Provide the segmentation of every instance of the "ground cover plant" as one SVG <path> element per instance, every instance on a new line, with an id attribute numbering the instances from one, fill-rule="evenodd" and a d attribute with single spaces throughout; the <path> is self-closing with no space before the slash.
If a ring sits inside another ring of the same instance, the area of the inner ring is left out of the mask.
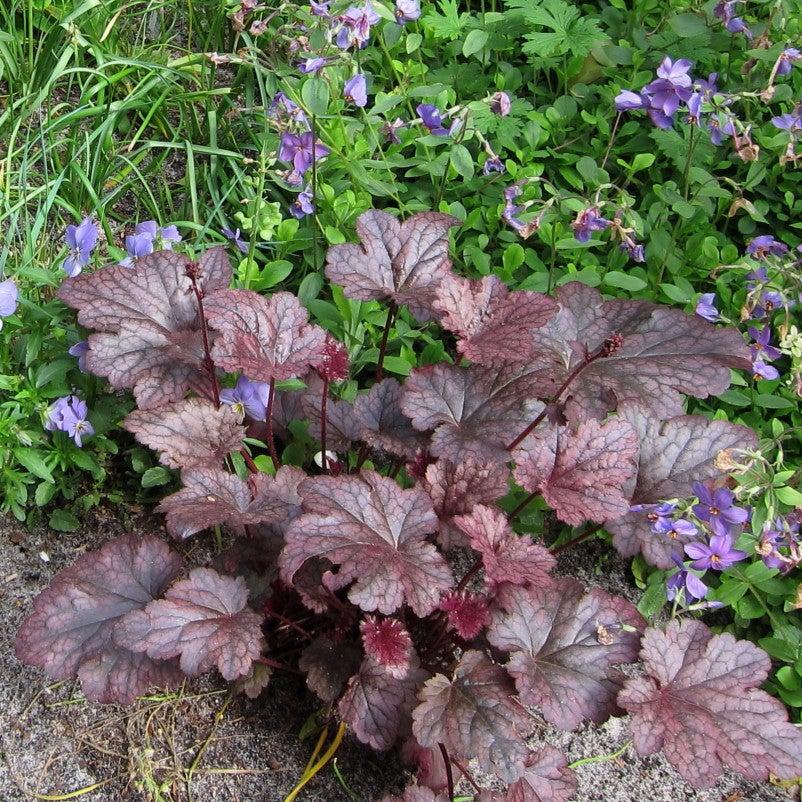
<path id="1" fill-rule="evenodd" d="M 297 793 L 330 761 L 347 730 L 378 751 L 400 746 L 417 775 L 402 800 L 448 800 L 460 782 L 480 800 L 571 799 L 576 784 L 565 757 L 534 735 L 539 720 L 569 730 L 628 711 L 634 749 L 645 756 L 661 749 L 688 782 L 707 787 L 725 767 L 758 779 L 798 777 L 800 737 L 776 696 L 799 722 L 802 707 L 800 398 L 802 379 L 798 148 L 802 91 L 798 4 L 568 3 L 556 0 L 475 7 L 398 1 L 394 4 L 144 4 L 130 13 L 119 4 L 18 3 L 3 11 L 10 35 L 0 41 L 0 77 L 7 97 L 0 297 L 2 506 L 22 520 L 45 510 L 53 528 L 76 529 L 87 505 L 134 496 L 156 504 L 176 544 L 130 535 L 82 557 L 39 596 L 17 639 L 18 656 L 56 679 L 77 677 L 88 699 L 129 704 L 149 688 L 215 669 L 251 697 L 266 691 L 272 671 L 301 672 L 322 706 L 320 740 Z M 643 595 L 637 605 L 553 573 L 554 554 L 600 537 L 627 558 Z M 210 543 L 216 554 L 208 565 L 185 564 L 178 552 L 190 538 Z"/>

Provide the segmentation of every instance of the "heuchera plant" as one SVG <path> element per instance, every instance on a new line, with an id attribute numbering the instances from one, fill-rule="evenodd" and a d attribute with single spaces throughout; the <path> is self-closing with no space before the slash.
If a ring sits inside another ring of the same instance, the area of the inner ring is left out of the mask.
<path id="1" fill-rule="evenodd" d="M 133 392 L 139 406 L 123 425 L 180 475 L 184 487 L 161 502 L 169 533 L 179 541 L 222 526 L 235 538 L 211 566 L 185 569 L 177 553 L 156 537 L 125 535 L 60 572 L 36 600 L 15 641 L 18 657 L 58 680 L 77 676 L 88 699 L 128 704 L 152 685 L 169 685 L 214 668 L 256 696 L 276 669 L 300 670 L 330 716 L 378 751 L 400 744 L 419 774 L 400 800 L 434 802 L 453 799 L 455 779 L 466 775 L 482 802 L 561 802 L 571 798 L 577 786 L 564 754 L 530 736 L 541 719 L 567 731 L 628 710 L 635 749 L 644 756 L 661 750 L 689 783 L 708 787 L 725 767 L 758 779 L 802 774 L 802 736 L 788 721 L 781 705 L 757 687 L 768 675 L 769 658 L 754 645 L 713 633 L 686 611 L 663 630 L 649 627 L 629 601 L 552 573 L 556 560 L 545 546 L 517 533 L 499 505 L 512 480 L 568 525 L 603 524 L 624 556 L 640 552 L 652 565 L 671 567 L 685 544 L 677 527 L 655 527 L 662 501 L 708 493 L 724 484 L 718 454 L 756 447 L 755 434 L 737 425 L 683 413 L 684 394 L 703 398 L 726 390 L 732 369 L 751 369 L 750 350 L 737 331 L 640 300 L 605 301 L 595 289 L 575 282 L 560 287 L 553 297 L 509 290 L 494 276 L 475 281 L 454 274 L 448 255 L 448 231 L 458 221 L 439 213 L 418 213 L 402 223 L 386 212 L 368 211 L 358 221 L 359 243 L 331 246 L 325 272 L 352 299 L 386 301 L 388 308 L 375 374 L 353 402 L 329 395 L 349 374 L 347 348 L 313 323 L 295 296 L 230 289 L 231 268 L 222 250 L 209 250 L 196 262 L 169 250 L 65 280 L 59 294 L 89 329 L 86 368 Z M 438 323 L 452 335 L 451 361 L 414 369 L 404 384 L 382 375 L 389 333 L 402 305 L 422 324 Z M 279 443 L 296 419 L 305 419 L 321 446 L 316 464 L 281 466 Z M 255 412 L 274 471 L 261 473 L 242 418 Z M 471 759 L 506 785 L 504 790 L 481 789 L 468 772 Z M 641 660 L 643 671 L 637 677 L 619 667 Z M 290 379 L 301 380 L 307 390 L 286 389 Z"/>

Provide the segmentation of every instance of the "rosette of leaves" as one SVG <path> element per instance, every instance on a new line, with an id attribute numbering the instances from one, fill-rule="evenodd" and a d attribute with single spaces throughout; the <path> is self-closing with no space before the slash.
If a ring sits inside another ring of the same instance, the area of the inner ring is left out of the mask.
<path id="1" fill-rule="evenodd" d="M 553 297 L 507 289 L 496 277 L 473 281 L 455 274 L 448 257 L 451 217 L 425 212 L 402 222 L 385 212 L 370 211 L 357 224 L 360 243 L 331 247 L 326 272 L 351 299 L 387 301 L 391 318 L 402 304 L 421 322 L 437 321 L 453 335 L 452 361 L 413 370 L 405 382 L 378 378 L 352 401 L 330 397 L 332 376 L 325 360 L 334 343 L 293 296 L 228 288 L 230 269 L 218 251 L 194 261 L 167 251 L 145 257 L 132 268 L 107 268 L 66 281 L 61 293 L 90 330 L 88 368 L 133 391 L 139 404 L 124 426 L 180 474 L 182 487 L 160 503 L 170 535 L 182 541 L 219 526 L 234 539 L 211 567 L 192 566 L 185 577 L 177 555 L 158 538 L 124 536 L 62 570 L 37 599 L 16 640 L 18 658 L 60 680 L 76 675 L 92 700 L 128 703 L 145 689 L 214 669 L 252 697 L 263 690 L 273 670 L 301 671 L 327 711 L 365 743 L 382 751 L 404 741 L 421 767 L 416 780 L 399 799 L 429 802 L 453 798 L 453 777 L 474 759 L 505 786 L 480 792 L 482 802 L 568 801 L 577 786 L 564 754 L 532 738 L 542 720 L 568 730 L 630 710 L 636 750 L 646 755 L 662 748 L 690 782 L 705 785 L 725 766 L 757 778 L 801 773 L 802 739 L 777 704 L 755 688 L 767 671 L 767 658 L 758 648 L 713 634 L 699 621 L 650 629 L 629 601 L 551 574 L 555 561 L 546 544 L 519 533 L 501 505 L 511 478 L 569 526 L 605 522 L 625 555 L 641 550 L 658 565 L 665 553 L 648 545 L 628 507 L 684 492 L 691 482 L 716 479 L 715 450 L 752 446 L 754 436 L 742 427 L 682 414 L 683 393 L 703 397 L 725 390 L 732 368 L 749 368 L 749 352 L 737 332 L 643 301 L 605 301 L 596 290 L 575 283 L 562 286 Z M 232 382 L 236 372 L 270 386 L 263 427 L 269 441 L 260 450 L 230 407 L 219 406 L 221 381 Z M 323 452 L 329 432 L 341 450 L 336 464 L 279 465 L 280 446 L 292 436 L 291 415 L 307 415 Z M 302 376 L 308 388 L 298 403 L 276 404 L 275 383 Z M 648 675 L 627 681 L 621 668 L 641 656 Z M 455 544 L 469 551 L 473 565 L 451 562 L 446 550 Z M 254 456 L 273 458 L 274 475 L 259 472 Z M 240 454 L 249 475 L 234 472 Z M 742 716 L 739 734 L 727 729 Z M 346 359 L 334 380 L 347 375 Z"/>

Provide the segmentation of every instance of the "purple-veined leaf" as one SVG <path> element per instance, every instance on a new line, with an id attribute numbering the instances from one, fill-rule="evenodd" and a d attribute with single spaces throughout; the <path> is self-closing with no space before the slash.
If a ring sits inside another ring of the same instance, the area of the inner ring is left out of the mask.
<path id="1" fill-rule="evenodd" d="M 478 636 L 489 622 L 489 611 L 488 598 L 483 594 L 465 591 L 447 593 L 441 602 L 441 609 L 446 613 L 449 626 L 463 639 L 470 640 Z"/>
<path id="2" fill-rule="evenodd" d="M 210 326 L 219 332 L 212 350 L 215 364 L 228 371 L 241 371 L 253 381 L 285 380 L 303 375 L 322 358 L 326 332 L 319 327 L 308 323 L 308 313 L 293 294 L 285 292 L 277 292 L 268 299 L 250 290 L 223 290 L 208 296 L 204 302 L 204 309 Z"/>
<path id="3" fill-rule="evenodd" d="M 420 486 L 428 492 L 439 521 L 438 540 L 444 548 L 467 545 L 467 540 L 463 532 L 453 521 L 454 516 L 470 513 L 477 504 L 489 505 L 506 495 L 508 488 L 509 471 L 504 464 L 496 462 L 480 462 L 470 457 L 458 463 L 442 459 L 428 466 Z"/>
<path id="4" fill-rule="evenodd" d="M 539 427 L 512 453 L 516 464 L 514 475 L 519 484 L 529 492 L 540 492 L 561 520 L 575 527 L 588 520 L 600 523 L 629 511 L 629 482 L 636 473 L 639 442 L 636 430 L 626 420 L 614 419 L 601 423 L 591 419 L 583 422 L 575 429 L 551 426 Z"/>
<path id="5" fill-rule="evenodd" d="M 309 688 L 325 703 L 331 704 L 339 697 L 348 679 L 360 668 L 360 653 L 355 645 L 347 641 L 336 643 L 328 636 L 317 636 L 302 652 L 299 661 L 299 667 L 307 676 L 306 681 Z"/>
<path id="6" fill-rule="evenodd" d="M 443 280 L 438 288 L 434 308 L 439 314 L 442 327 L 458 335 L 457 348 L 462 356 L 479 364 L 492 366 L 504 363 L 526 363 L 535 355 L 537 330 L 556 314 L 558 307 L 552 299 L 539 293 L 527 291 L 509 291 L 505 284 L 495 276 L 491 275 L 475 281 L 449 274 Z"/>
<path id="7" fill-rule="evenodd" d="M 417 741 L 414 736 L 410 734 L 400 747 L 400 756 L 403 763 L 415 772 L 417 785 L 431 790 L 436 794 L 443 792 L 448 789 L 448 776 L 442 754 L 438 746 L 432 747 L 422 747 Z M 462 775 L 461 770 L 451 762 L 451 772 L 454 783 L 458 783 Z"/>
<path id="8" fill-rule="evenodd" d="M 648 676 L 628 679 L 618 698 L 619 704 L 632 715 L 631 730 L 636 751 L 643 756 L 662 750 L 667 758 L 687 781 L 699 788 L 711 787 L 726 767 L 751 779 L 764 781 L 771 775 L 787 781 L 802 774 L 802 733 L 788 721 L 784 705 L 757 687 L 767 678 L 771 665 L 768 655 L 749 641 L 737 640 L 728 633 L 715 635 L 700 621 L 674 619 L 664 631 L 649 628 L 643 638 L 641 655 Z"/>
<path id="9" fill-rule="evenodd" d="M 451 802 L 446 793 L 441 793 L 437 794 L 427 787 L 415 784 L 405 788 L 401 796 L 388 796 L 383 798 L 382 802 Z"/>
<path id="10" fill-rule="evenodd" d="M 360 626 L 362 641 L 366 656 L 381 665 L 392 678 L 403 678 L 409 670 L 414 652 L 411 637 L 400 620 L 392 618 L 379 619 L 374 616 L 367 616 Z"/>
<path id="11" fill-rule="evenodd" d="M 356 228 L 361 243 L 333 245 L 328 250 L 326 260 L 326 275 L 331 281 L 341 285 L 347 297 L 357 300 L 383 300 L 406 306 L 421 323 L 433 318 L 432 305 L 439 282 L 449 273 L 451 265 L 448 255 L 448 229 L 460 223 L 456 218 L 435 212 L 426 212 L 413 215 L 403 223 L 384 211 L 369 210 L 358 217 Z"/>
<path id="12" fill-rule="evenodd" d="M 79 324 L 98 332 L 90 335 L 86 363 L 90 372 L 106 377 L 115 389 L 132 388 L 139 407 L 143 409 L 155 408 L 184 397 L 190 389 L 199 390 L 208 387 L 208 379 L 203 366 L 204 352 L 196 299 L 185 271 L 190 263 L 186 256 L 170 251 L 159 251 L 141 258 L 134 267 L 112 266 L 64 280 L 58 292 L 58 298 L 77 310 Z M 200 284 L 207 293 L 226 288 L 231 281 L 231 267 L 224 250 L 217 248 L 205 252 L 200 260 Z"/>
<path id="13" fill-rule="evenodd" d="M 577 781 L 573 771 L 569 768 L 566 757 L 560 750 L 548 745 L 540 745 L 527 756 L 524 775 L 504 791 L 486 791 L 477 798 L 475 802 L 568 802 L 573 799 L 577 789 Z"/>
<path id="14" fill-rule="evenodd" d="M 160 453 L 160 462 L 170 468 L 186 468 L 220 467 L 227 455 L 241 448 L 245 430 L 238 422 L 236 412 L 229 406 L 215 407 L 213 403 L 200 398 L 188 398 L 158 409 L 134 410 L 123 421 L 122 426 L 134 435 L 138 441 Z"/>
<path id="15" fill-rule="evenodd" d="M 258 698 L 269 684 L 273 671 L 271 667 L 263 663 L 253 663 L 249 673 L 235 681 L 232 689 L 234 693 L 243 693 L 250 699 L 254 699 Z"/>
<path id="16" fill-rule="evenodd" d="M 545 719 L 561 729 L 574 729 L 587 720 L 600 723 L 617 711 L 616 696 L 625 678 L 615 666 L 635 661 L 645 623 L 633 605 L 623 598 L 612 596 L 597 587 L 587 591 L 580 582 L 570 578 L 555 578 L 549 585 L 524 588 L 506 585 L 499 593 L 488 630 L 488 639 L 497 648 L 511 653 L 506 668 L 513 678 L 523 703 L 540 709 Z"/>
<path id="17" fill-rule="evenodd" d="M 657 417 L 666 418 L 681 414 L 683 410 L 683 393 L 701 398 L 722 393 L 730 384 L 730 369 L 751 369 L 749 350 L 737 329 L 717 327 L 697 316 L 638 300 L 604 300 L 597 290 L 576 281 L 559 287 L 556 294 L 561 309 L 554 318 L 537 332 L 538 353 L 535 361 L 554 367 L 558 381 L 562 381 L 583 359 L 585 350 L 595 353 L 612 334 L 620 334 L 624 342 L 611 356 L 594 360 L 581 370 L 566 392 L 568 417 L 575 422 L 590 417 L 601 418 L 626 403 L 634 403 L 648 410 Z"/>
<path id="18" fill-rule="evenodd" d="M 470 514 L 455 517 L 454 522 L 469 538 L 471 546 L 481 555 L 488 584 L 492 587 L 506 583 L 517 585 L 549 585 L 552 580 L 550 573 L 555 564 L 555 558 L 544 546 L 534 543 L 528 535 L 519 535 L 512 531 L 506 516 L 500 509 L 483 505 L 476 505 Z"/>
<path id="19" fill-rule="evenodd" d="M 354 403 L 353 409 L 360 426 L 360 437 L 372 447 L 412 460 L 419 451 L 426 447 L 427 437 L 413 427 L 411 422 L 401 409 L 401 399 L 404 391 L 399 382 L 392 378 L 387 378 L 373 386 L 367 394 L 359 395 Z"/>
<path id="20" fill-rule="evenodd" d="M 157 661 L 119 646 L 113 638 L 114 629 L 127 613 L 142 609 L 162 592 L 181 569 L 181 558 L 158 538 L 124 535 L 111 541 L 98 551 L 84 554 L 72 565 L 57 574 L 49 587 L 37 596 L 32 612 L 24 621 L 15 640 L 15 651 L 21 662 L 42 668 L 51 679 L 62 680 L 78 675 L 87 698 L 97 701 L 128 704 L 154 684 L 173 685 L 181 678 L 175 664 Z"/>
<path id="21" fill-rule="evenodd" d="M 544 407 L 540 402 L 532 400 L 538 393 L 539 380 L 526 369 L 503 368 L 459 367 L 442 363 L 413 370 L 404 387 L 402 409 L 420 431 L 434 430 L 430 450 L 433 455 L 456 462 L 471 458 L 481 461 L 505 462 L 510 458 L 505 446 L 527 426 Z"/>
<path id="22" fill-rule="evenodd" d="M 403 489 L 393 480 L 371 471 L 364 471 L 358 475 L 314 477 L 301 484 L 305 514 L 293 522 L 287 530 L 287 545 L 281 557 L 282 578 L 290 584 L 297 571 L 311 558 L 324 558 L 339 567 L 338 585 L 343 586 L 356 579 L 349 592 L 350 600 L 365 610 L 391 614 L 407 601 L 418 616 L 424 616 L 436 609 L 441 594 L 451 588 L 453 579 L 446 561 L 425 537 L 436 529 L 437 519 L 427 495 L 419 488 Z"/>
<path id="23" fill-rule="evenodd" d="M 452 756 L 461 761 L 476 758 L 485 770 L 493 772 L 506 782 L 513 782 L 523 775 L 527 751 L 524 738 L 532 727 L 529 716 L 514 700 L 514 691 L 509 677 L 503 668 L 493 663 L 480 651 L 466 651 L 454 671 L 453 680 L 439 674 L 428 680 L 419 695 L 420 703 L 413 712 L 413 733 L 422 746 L 433 747 L 442 742 Z"/>
<path id="24" fill-rule="evenodd" d="M 231 680 L 248 675 L 254 660 L 261 655 L 263 640 L 261 629 L 262 617 L 247 607 L 247 587 L 244 579 L 224 576 L 209 568 L 197 568 L 190 572 L 189 578 L 175 583 L 161 599 L 150 602 L 145 609 L 129 613 L 115 628 L 115 638 L 119 644 L 138 652 L 144 652 L 155 659 L 180 657 L 180 665 L 185 674 L 194 676 L 216 666 L 225 679 Z"/>
<path id="25" fill-rule="evenodd" d="M 751 429 L 724 421 L 715 421 L 699 416 L 681 416 L 662 422 L 635 408 L 625 408 L 619 414 L 637 430 L 640 441 L 637 481 L 630 481 L 631 504 L 648 504 L 693 495 L 692 482 L 722 479 L 726 472 L 716 465 L 720 453 L 729 449 L 753 449 L 757 447 L 757 437 Z M 648 563 L 664 569 L 674 568 L 672 554 L 682 555 L 682 546 L 663 533 L 653 532 L 645 512 L 629 512 L 623 516 L 607 522 L 604 527 L 612 533 L 614 546 L 623 556 L 632 556 L 640 551 Z"/>
<path id="26" fill-rule="evenodd" d="M 168 532 L 178 539 L 185 539 L 214 525 L 223 525 L 239 535 L 245 535 L 245 527 L 263 523 L 277 523 L 284 520 L 286 503 L 282 496 L 274 492 L 275 479 L 265 474 L 255 474 L 246 483 L 232 473 L 218 468 L 183 469 L 181 476 L 184 487 L 177 492 L 163 499 L 156 511 L 165 514 Z"/>
<path id="27" fill-rule="evenodd" d="M 359 740 L 380 751 L 388 750 L 396 741 L 409 733 L 411 711 L 420 688 L 429 674 L 418 666 L 416 660 L 402 679 L 392 677 L 385 668 L 371 659 L 364 659 L 358 673 L 352 677 L 338 707 L 341 718 L 352 729 Z"/>

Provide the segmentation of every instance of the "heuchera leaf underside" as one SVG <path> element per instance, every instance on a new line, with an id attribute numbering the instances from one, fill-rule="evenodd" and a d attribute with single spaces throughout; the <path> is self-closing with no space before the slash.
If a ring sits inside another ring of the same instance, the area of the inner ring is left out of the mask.
<path id="1" fill-rule="evenodd" d="M 171 251 L 160 251 L 140 258 L 134 267 L 112 266 L 64 280 L 58 292 L 58 298 L 77 310 L 79 324 L 98 332 L 90 335 L 86 363 L 90 372 L 106 377 L 114 389 L 132 388 L 139 407 L 147 410 L 183 398 L 190 389 L 201 390 L 208 387 L 208 378 L 203 368 L 204 352 L 196 298 L 186 271 L 189 261 L 185 256 Z M 233 273 L 224 249 L 216 248 L 204 253 L 199 260 L 200 284 L 207 293 L 228 287 Z"/>
<path id="2" fill-rule="evenodd" d="M 637 478 L 630 490 L 631 504 L 646 504 L 693 495 L 692 486 L 694 481 L 722 480 L 726 473 L 715 465 L 720 452 L 730 449 L 753 449 L 757 447 L 757 437 L 751 429 L 724 421 L 715 421 L 699 416 L 681 416 L 662 422 L 633 407 L 627 407 L 619 414 L 637 430 L 640 442 Z M 648 563 L 664 569 L 675 567 L 671 554 L 681 555 L 682 548 L 664 534 L 653 532 L 644 512 L 630 512 L 622 517 L 606 522 L 605 527 L 612 533 L 614 546 L 623 556 L 632 556 L 640 551 Z"/>
<path id="3" fill-rule="evenodd" d="M 577 781 L 573 771 L 569 768 L 565 755 L 558 749 L 549 745 L 540 745 L 527 757 L 524 775 L 504 791 L 485 791 L 477 797 L 476 802 L 568 802 L 573 799 L 577 789 Z"/>
<path id="4" fill-rule="evenodd" d="M 245 527 L 265 523 L 279 523 L 285 518 L 287 506 L 285 500 L 274 491 L 275 479 L 265 474 L 259 473 L 252 476 L 249 482 L 244 482 L 234 474 L 218 468 L 183 469 L 181 476 L 183 488 L 162 500 L 156 511 L 165 514 L 168 532 L 178 539 L 185 539 L 212 526 L 222 525 L 239 535 L 245 535 Z"/>
<path id="5" fill-rule="evenodd" d="M 510 653 L 507 669 L 514 679 L 522 702 L 540 709 L 546 720 L 562 729 L 574 729 L 587 719 L 598 724 L 617 712 L 616 696 L 625 678 L 614 666 L 635 661 L 645 623 L 633 605 L 624 599 L 610 595 L 597 587 L 587 591 L 580 582 L 570 578 L 555 578 L 550 585 L 526 588 L 506 586 L 499 593 L 488 630 L 488 639 L 497 648 Z"/>
<path id="6" fill-rule="evenodd" d="M 85 695 L 95 701 L 129 704 L 152 685 L 171 686 L 181 679 L 176 665 L 132 652 L 116 643 L 113 637 L 114 629 L 128 612 L 141 610 L 164 590 L 181 569 L 182 559 L 158 538 L 124 535 L 113 540 L 97 551 L 84 554 L 71 566 L 57 573 L 49 587 L 37 595 L 32 612 L 24 621 L 15 640 L 15 653 L 22 662 L 42 668 L 51 679 L 62 680 L 78 675 Z"/>
<path id="7" fill-rule="evenodd" d="M 419 321 L 426 322 L 434 317 L 432 306 L 439 283 L 450 273 L 451 264 L 448 257 L 448 230 L 460 222 L 451 216 L 434 212 L 426 212 L 413 215 L 402 223 L 387 212 L 369 210 L 358 217 L 356 228 L 361 244 L 337 244 L 328 249 L 326 260 L 326 275 L 332 281 L 342 286 L 347 297 L 357 300 L 384 300 L 406 306 Z"/>
<path id="8" fill-rule="evenodd" d="M 358 739 L 380 751 L 388 750 L 398 739 L 406 736 L 409 732 L 411 711 L 420 688 L 429 674 L 413 662 L 408 672 L 401 678 L 394 678 L 383 666 L 366 657 L 362 662 L 359 672 L 352 677 L 338 707 L 341 718 L 351 728 Z"/>
<path id="9" fill-rule="evenodd" d="M 523 773 L 527 750 L 523 739 L 532 727 L 529 715 L 515 701 L 510 679 L 504 669 L 495 664 L 480 651 L 468 651 L 461 657 L 451 680 L 440 673 L 428 680 L 420 694 L 420 703 L 413 713 L 413 733 L 421 745 L 433 747 L 442 742 L 454 757 L 465 760 L 475 757 L 484 769 L 495 773 L 506 782 L 515 782 Z"/>
<path id="10" fill-rule="evenodd" d="M 449 274 L 440 284 L 433 307 L 439 315 L 442 327 L 458 335 L 457 348 L 462 356 L 478 364 L 492 366 L 502 363 L 524 363 L 530 361 L 536 352 L 536 330 L 549 321 L 557 312 L 557 304 L 550 298 L 539 293 L 527 291 L 510 291 L 502 281 L 493 275 L 475 281 Z"/>
<path id="11" fill-rule="evenodd" d="M 136 439 L 159 453 L 160 462 L 167 467 L 180 468 L 220 467 L 229 454 L 241 448 L 245 430 L 238 421 L 236 411 L 230 406 L 215 407 L 213 403 L 199 398 L 190 398 L 156 409 L 134 410 L 123 421 L 122 426 L 134 435 Z"/>
<path id="12" fill-rule="evenodd" d="M 325 341 L 325 331 L 319 327 L 308 323 L 308 313 L 295 296 L 286 292 L 276 292 L 269 299 L 249 290 L 224 290 L 209 295 L 204 301 L 204 308 L 209 325 L 219 333 L 211 350 L 215 364 L 227 371 L 241 371 L 252 381 L 281 381 L 301 376 L 320 361 Z"/>
<path id="13" fill-rule="evenodd" d="M 549 584 L 552 580 L 550 573 L 556 562 L 554 556 L 544 546 L 535 543 L 527 536 L 521 536 L 512 531 L 506 515 L 497 508 L 477 504 L 469 515 L 455 516 L 454 523 L 468 536 L 471 546 L 481 555 L 488 584 L 493 588 L 504 583 L 518 585 L 532 584 L 536 586 Z"/>
<path id="14" fill-rule="evenodd" d="M 802 733 L 789 721 L 783 704 L 756 687 L 766 680 L 771 664 L 768 655 L 750 642 L 735 639 L 730 633 L 715 635 L 700 621 L 674 619 L 664 631 L 649 628 L 644 635 L 641 656 L 649 676 L 629 679 L 619 695 L 619 704 L 632 715 L 631 730 L 635 747 L 639 755 L 649 755 L 661 749 L 685 780 L 700 788 L 710 787 L 725 768 L 730 768 L 751 779 L 765 781 L 770 773 L 780 779 L 790 780 L 802 774 Z"/>
<path id="15" fill-rule="evenodd" d="M 639 442 L 636 430 L 626 420 L 612 419 L 603 424 L 593 420 L 583 422 L 575 428 L 550 426 L 540 427 L 513 452 L 515 479 L 528 492 L 540 492 L 562 521 L 575 527 L 588 520 L 600 523 L 629 511 L 628 484 L 636 473 Z"/>
<path id="16" fill-rule="evenodd" d="M 612 334 L 623 335 L 623 345 L 611 356 L 591 361 L 570 385 L 566 410 L 570 420 L 578 421 L 591 417 L 602 419 L 609 412 L 628 402 L 637 404 L 659 418 L 669 418 L 683 413 L 683 393 L 701 398 L 722 393 L 730 384 L 730 369 L 751 369 L 749 350 L 737 329 L 717 327 L 697 316 L 687 315 L 681 311 L 636 300 L 604 300 L 597 290 L 576 281 L 559 287 L 556 294 L 560 309 L 556 316 L 537 332 L 538 353 L 535 358 L 544 366 L 551 365 L 559 382 L 583 360 L 585 351 L 595 353 Z"/>
<path id="17" fill-rule="evenodd" d="M 347 641 L 336 643 L 328 636 L 322 635 L 315 638 L 303 651 L 299 660 L 299 667 L 307 676 L 306 681 L 309 688 L 325 703 L 331 704 L 339 697 L 347 681 L 360 667 L 360 651 L 354 644 Z"/>
<path id="18" fill-rule="evenodd" d="M 437 520 L 427 494 L 419 488 L 401 489 L 396 482 L 371 471 L 363 471 L 360 475 L 312 477 L 301 485 L 305 514 L 292 523 L 287 531 L 287 544 L 281 558 L 282 577 L 290 584 L 296 572 L 311 558 L 324 558 L 339 566 L 338 583 L 341 587 L 356 579 L 348 594 L 351 601 L 365 610 L 392 614 L 406 601 L 419 616 L 424 616 L 436 609 L 441 594 L 453 585 L 451 572 L 445 560 L 425 537 L 436 529 Z"/>
<path id="19" fill-rule="evenodd" d="M 167 592 L 163 598 L 150 602 L 145 608 L 128 614 L 115 629 L 115 638 L 118 643 L 134 651 L 143 652 L 156 659 L 179 657 L 182 671 L 189 676 L 195 676 L 216 666 L 225 679 L 231 680 L 248 675 L 254 660 L 261 655 L 263 640 L 261 629 L 262 618 L 247 607 L 247 587 L 243 578 L 222 576 L 212 569 L 198 568 L 191 572 L 188 579 L 177 582 Z"/>

